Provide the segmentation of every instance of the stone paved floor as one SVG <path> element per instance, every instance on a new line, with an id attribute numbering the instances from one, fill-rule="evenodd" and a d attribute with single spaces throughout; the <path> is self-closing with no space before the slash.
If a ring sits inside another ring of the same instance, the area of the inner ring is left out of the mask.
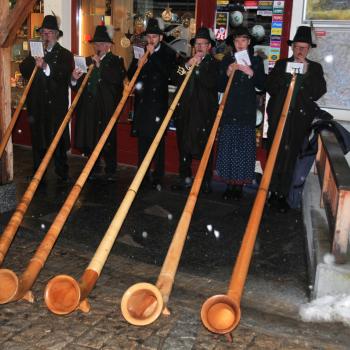
<path id="1" fill-rule="evenodd" d="M 118 171 L 117 182 L 109 182 L 102 179 L 88 182 L 79 199 L 33 289 L 36 300 L 33 304 L 21 301 L 0 306 L 0 349 L 76 349 L 327 349 L 348 349 L 350 342 L 350 329 L 340 324 L 313 324 L 300 322 L 297 312 L 299 305 L 307 301 L 308 287 L 304 247 L 304 235 L 300 212 L 292 211 L 282 216 L 266 209 L 259 234 L 259 246 L 254 254 L 241 306 L 242 312 L 241 322 L 233 334 L 234 339 L 232 345 L 223 337 L 217 337 L 209 332 L 202 326 L 199 315 L 200 307 L 207 297 L 226 291 L 232 268 L 246 224 L 254 194 L 247 191 L 240 203 L 226 203 L 221 199 L 222 185 L 215 182 L 213 195 L 200 195 L 192 221 L 169 303 L 171 315 L 167 317 L 163 316 L 151 325 L 144 327 L 129 326 L 120 313 L 120 300 L 125 290 L 135 282 L 155 282 L 186 199 L 186 193 L 173 193 L 168 189 L 173 177 L 168 175 L 164 188 L 161 193 L 144 187 L 135 199 L 110 256 L 94 289 L 90 295 L 91 311 L 86 314 L 78 311 L 66 316 L 57 316 L 48 311 L 43 300 L 43 291 L 48 280 L 58 274 L 66 273 L 78 279 L 88 264 L 100 240 L 107 228 L 135 172 L 134 168 L 120 166 Z M 73 184 L 59 184 L 49 170 L 45 185 L 40 186 L 6 259 L 3 267 L 12 269 L 17 273 L 23 271 L 49 227 Z M 18 197 L 28 185 L 27 177 L 30 173 L 30 151 L 15 147 L 15 170 Z M 71 157 L 71 178 L 76 179 L 83 164 L 83 158 Z M 220 234 L 218 239 L 206 228 L 209 223 Z M 2 228 L 8 222 L 9 214 L 5 214 L 0 217 Z"/>

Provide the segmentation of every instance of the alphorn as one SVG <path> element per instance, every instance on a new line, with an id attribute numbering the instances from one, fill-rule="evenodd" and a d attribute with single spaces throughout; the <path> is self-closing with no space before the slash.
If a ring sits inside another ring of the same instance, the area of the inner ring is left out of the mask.
<path id="1" fill-rule="evenodd" d="M 170 314 L 167 305 L 172 288 L 189 227 L 200 189 L 218 128 L 236 68 L 235 67 L 229 79 L 221 102 L 217 113 L 205 148 L 190 192 L 169 248 L 159 276 L 156 285 L 148 283 L 138 283 L 130 287 L 124 294 L 122 298 L 121 305 L 122 314 L 127 321 L 133 325 L 142 326 L 147 325 L 153 322 L 159 317 L 162 312 L 166 315 Z"/>
<path id="2" fill-rule="evenodd" d="M 63 133 L 69 121 L 81 95 L 94 67 L 95 66 L 91 65 L 68 111 L 61 124 L 44 157 L 34 175 L 27 189 L 22 197 L 20 202 L 17 207 L 3 233 L 0 239 L 0 266 L 2 265 L 8 250 L 13 240 L 26 212 L 47 168 L 56 148 Z"/>
<path id="3" fill-rule="evenodd" d="M 241 316 L 240 303 L 242 294 L 250 263 L 255 242 L 266 200 L 273 171 L 289 110 L 295 86 L 296 76 L 294 75 L 291 81 L 285 100 L 280 118 L 266 164 L 261 182 L 255 199 L 247 225 L 243 238 L 240 250 L 234 267 L 229 286 L 228 291 L 226 295 L 216 295 L 211 297 L 205 301 L 201 309 L 201 318 L 204 325 L 209 331 L 219 334 L 225 334 L 232 342 L 232 337 L 230 333 L 238 324 Z"/>
<path id="4" fill-rule="evenodd" d="M 194 66 L 191 67 L 181 85 L 153 141 L 132 182 L 111 223 L 105 234 L 90 263 L 84 272 L 79 283 L 69 275 L 59 275 L 50 280 L 45 288 L 44 299 L 49 310 L 56 314 L 68 314 L 79 308 L 82 312 L 89 312 L 90 306 L 87 297 L 95 285 L 116 239 L 122 225 L 141 184 L 163 135 L 180 98 L 191 75 Z"/>
<path id="5" fill-rule="evenodd" d="M 6 130 L 2 138 L 0 146 L 0 158 L 1 158 L 6 147 L 9 139 L 12 133 L 14 127 L 18 118 L 22 108 L 26 100 L 29 91 L 35 76 L 38 70 L 38 66 L 35 66 L 33 70 L 30 78 L 20 99 L 16 109 Z"/>
<path id="6" fill-rule="evenodd" d="M 104 145 L 126 102 L 129 95 L 132 90 L 138 75 L 150 51 L 147 51 L 141 59 L 138 67 L 131 81 L 123 90 L 123 96 L 91 155 L 60 210 L 34 255 L 26 269 L 20 278 L 12 271 L 8 269 L 0 269 L 0 304 L 4 304 L 12 301 L 16 301 L 20 299 L 24 299 L 33 302 L 35 298 L 30 290 L 47 259 L 66 221 L 85 183 Z"/>

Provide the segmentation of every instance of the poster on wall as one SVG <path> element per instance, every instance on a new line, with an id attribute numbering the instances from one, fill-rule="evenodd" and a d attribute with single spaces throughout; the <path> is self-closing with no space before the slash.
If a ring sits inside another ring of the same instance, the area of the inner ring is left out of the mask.
<path id="1" fill-rule="evenodd" d="M 318 21 L 350 21 L 350 1 L 346 0 L 321 0 L 317 1 L 311 0 L 304 0 L 304 21 L 311 21 L 309 20 Z"/>
<path id="2" fill-rule="evenodd" d="M 221 40 L 221 41 L 226 39 L 228 35 L 229 16 L 229 12 L 218 12 L 217 10 L 215 20 L 215 27 L 214 32 L 216 41 L 217 40 Z"/>

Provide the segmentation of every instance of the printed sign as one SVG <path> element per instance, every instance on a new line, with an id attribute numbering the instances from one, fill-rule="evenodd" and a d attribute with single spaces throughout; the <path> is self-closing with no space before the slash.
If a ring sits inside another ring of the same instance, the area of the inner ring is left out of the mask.
<path id="1" fill-rule="evenodd" d="M 302 63 L 292 62 L 288 62 L 286 68 L 286 72 L 289 73 L 299 74 L 303 74 L 304 70 L 304 64 Z"/>
<path id="2" fill-rule="evenodd" d="M 224 40 L 227 38 L 228 34 L 229 14 L 229 12 L 216 12 L 215 25 L 214 33 L 215 35 L 215 39 L 218 40 Z"/>
<path id="3" fill-rule="evenodd" d="M 269 59 L 269 61 L 277 61 L 280 57 L 280 49 L 278 48 L 270 48 Z"/>
<path id="4" fill-rule="evenodd" d="M 261 10 L 272 10 L 273 6 L 273 1 L 264 1 L 260 0 L 258 4 L 258 9 Z"/>
<path id="5" fill-rule="evenodd" d="M 274 1 L 273 6 L 273 13 L 276 14 L 283 14 L 284 10 L 284 5 L 285 1 Z"/>

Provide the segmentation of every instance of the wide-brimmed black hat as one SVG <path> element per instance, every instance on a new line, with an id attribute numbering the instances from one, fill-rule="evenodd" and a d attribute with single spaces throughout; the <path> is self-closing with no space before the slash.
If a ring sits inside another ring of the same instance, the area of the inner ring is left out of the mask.
<path id="1" fill-rule="evenodd" d="M 205 27 L 200 27 L 195 35 L 195 37 L 190 40 L 190 43 L 193 47 L 196 39 L 206 39 L 211 43 L 212 47 L 215 47 L 216 43 L 215 42 L 211 37 L 210 34 L 209 29 Z"/>
<path id="2" fill-rule="evenodd" d="M 145 35 L 150 34 L 152 34 L 163 35 L 163 31 L 160 29 L 158 20 L 154 18 L 149 18 L 146 29 L 144 33 Z"/>
<path id="3" fill-rule="evenodd" d="M 313 48 L 317 47 L 317 45 L 316 44 L 312 42 L 311 28 L 307 26 L 299 26 L 293 40 L 288 40 L 287 42 L 289 46 L 293 43 L 296 42 L 302 42 L 310 44 Z"/>
<path id="4" fill-rule="evenodd" d="M 234 39 L 238 37 L 246 37 L 250 39 L 252 39 L 252 37 L 247 27 L 237 27 L 225 40 L 226 45 L 234 46 L 233 45 Z"/>
<path id="5" fill-rule="evenodd" d="M 90 43 L 97 42 L 103 42 L 114 43 L 108 33 L 107 28 L 105 25 L 97 25 L 95 31 L 93 38 L 90 40 L 89 41 Z"/>
<path id="6" fill-rule="evenodd" d="M 53 15 L 46 15 L 43 20 L 41 27 L 36 30 L 39 32 L 43 29 L 46 28 L 46 29 L 55 30 L 59 32 L 59 36 L 63 36 L 63 32 L 59 29 L 58 24 L 57 17 Z"/>

